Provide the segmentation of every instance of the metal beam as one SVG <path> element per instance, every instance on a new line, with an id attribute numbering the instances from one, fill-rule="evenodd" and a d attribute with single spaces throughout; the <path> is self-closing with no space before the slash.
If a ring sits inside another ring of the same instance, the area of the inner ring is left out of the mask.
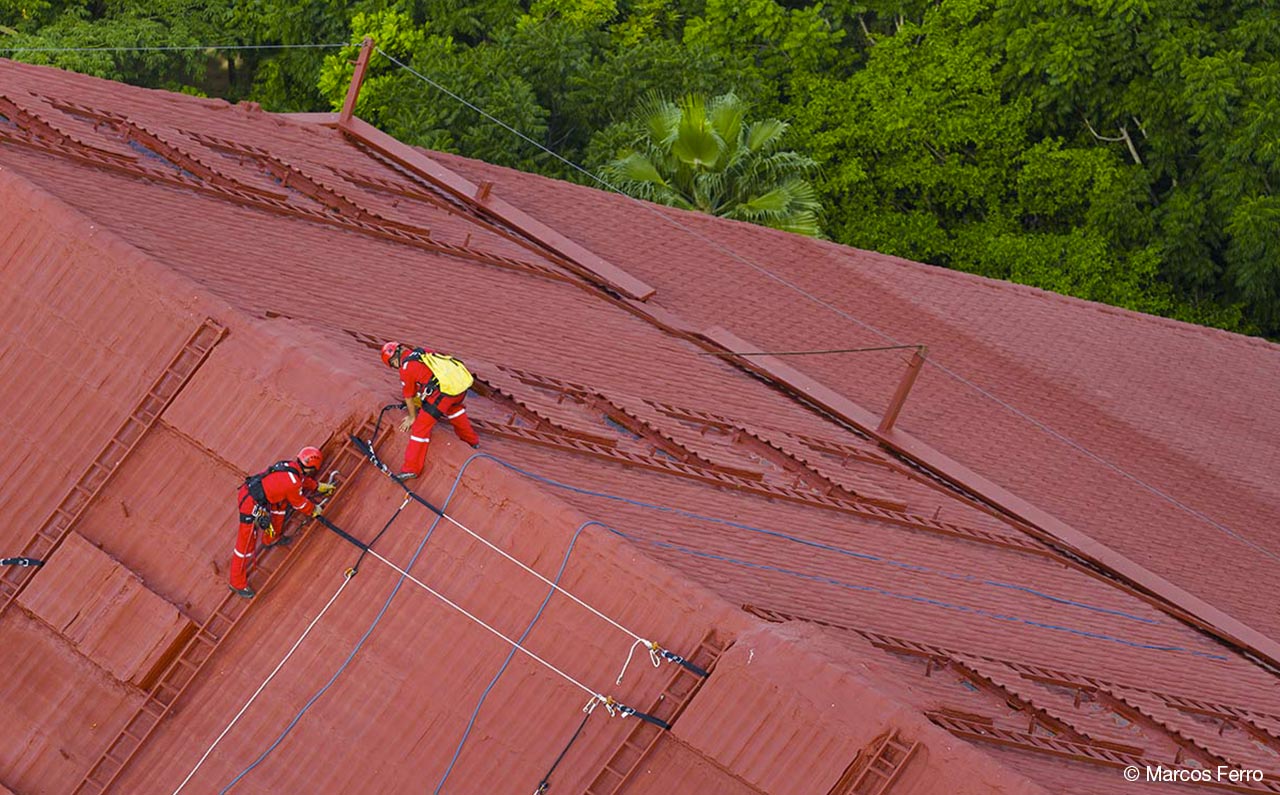
<path id="1" fill-rule="evenodd" d="M 491 186 L 477 185 L 429 157 L 427 153 L 405 144 L 355 116 L 339 119 L 339 129 L 345 134 L 486 215 L 493 217 L 566 260 L 586 277 L 603 285 L 626 297 L 644 301 L 656 293 L 656 289 L 611 263 L 499 197 Z"/>
<path id="2" fill-rule="evenodd" d="M 372 37 L 365 37 L 362 43 L 361 50 L 356 62 L 353 74 L 338 120 L 339 126 L 350 120 L 353 116 L 360 89 L 365 75 L 374 44 Z"/>
<path id="3" fill-rule="evenodd" d="M 877 429 L 881 434 L 892 430 L 910 391 L 916 380 L 921 370 L 927 354 L 927 347 L 922 345 L 914 351 L 906 372 L 904 374 Z"/>

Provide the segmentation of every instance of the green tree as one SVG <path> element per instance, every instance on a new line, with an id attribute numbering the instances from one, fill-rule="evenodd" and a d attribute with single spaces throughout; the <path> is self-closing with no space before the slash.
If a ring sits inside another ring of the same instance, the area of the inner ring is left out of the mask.
<path id="1" fill-rule="evenodd" d="M 182 91 L 191 91 L 205 83 L 214 49 L 130 51 L 116 48 L 156 47 L 197 47 L 215 40 L 222 10 L 179 0 L 139 0 L 135 2 L 91 2 L 87 0 L 0 0 L 0 47 L 16 49 L 0 55 L 32 63 L 44 64 L 133 84 Z"/>
<path id="2" fill-rule="evenodd" d="M 879 36 L 865 67 L 844 80 L 816 75 L 797 83 L 796 124 L 818 161 L 830 163 L 819 186 L 830 208 L 832 236 L 849 244 L 1146 311 L 1169 311 L 1169 295 L 1157 285 L 1158 256 L 1146 243 L 1151 224 L 1143 215 L 1144 187 L 1116 153 L 1089 145 L 1078 149 L 1055 137 L 1034 141 L 1032 101 L 1024 97 L 1006 97 L 999 76 L 1003 59 L 990 48 L 986 0 L 954 0 L 927 11 L 919 23 L 904 20 L 895 34 Z"/>
<path id="3" fill-rule="evenodd" d="M 822 207 L 807 177 L 817 169 L 812 158 L 781 148 L 788 124 L 775 118 L 747 123 L 748 106 L 732 92 L 708 100 L 698 95 L 686 95 L 679 103 L 653 96 L 640 107 L 636 121 L 642 132 L 632 149 L 604 167 L 603 176 L 616 188 L 631 195 L 656 202 L 813 236 L 820 234 L 818 215 Z"/>
<path id="4" fill-rule="evenodd" d="M 1242 306 L 1251 320 L 1272 334 L 1280 333 L 1280 268 L 1275 267 L 1275 241 L 1280 239 L 1280 220 L 1274 212 L 1280 180 L 1280 160 L 1276 142 L 1280 134 L 1280 16 L 1266 0 L 1118 0 L 1099 4 L 1050 0 L 998 0 L 987 40 L 1004 61 L 1000 76 L 1005 90 L 1030 99 L 1036 111 L 1031 134 L 1058 136 L 1077 145 L 1111 149 L 1141 178 L 1148 193 L 1149 243 L 1158 253 L 1160 276 L 1192 300 L 1206 300 L 1224 307 Z"/>

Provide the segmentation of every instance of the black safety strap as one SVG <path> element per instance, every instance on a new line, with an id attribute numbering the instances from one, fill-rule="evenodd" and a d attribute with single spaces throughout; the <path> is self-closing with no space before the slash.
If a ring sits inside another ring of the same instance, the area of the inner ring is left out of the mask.
<path id="1" fill-rule="evenodd" d="M 421 408 L 426 411 L 438 421 L 446 421 L 449 417 L 438 407 L 438 403 L 444 398 L 443 392 L 435 392 L 436 397 L 434 401 L 426 399 L 422 400 Z"/>
<path id="2" fill-rule="evenodd" d="M 4 558 L 0 559 L 0 565 L 4 565 L 24 567 L 39 567 L 44 565 L 45 561 L 29 557 L 13 557 L 9 558 Z"/>
<path id="3" fill-rule="evenodd" d="M 362 551 L 356 562 L 351 568 L 352 573 L 357 572 L 366 555 L 378 541 L 387 531 L 400 515 L 408 501 L 406 500 L 397 509 L 379 532 L 374 537 Z"/>
<path id="4" fill-rule="evenodd" d="M 700 677 L 705 678 L 709 677 L 710 673 L 689 661 L 665 649 L 659 649 L 660 656 L 670 662 L 680 665 Z"/>
<path id="5" fill-rule="evenodd" d="M 278 472 L 291 472 L 299 478 L 304 478 L 303 473 L 293 466 L 293 462 L 289 460 L 283 460 L 273 464 L 265 470 L 250 477 L 245 480 L 246 489 L 256 504 L 264 508 L 269 508 L 270 504 L 266 496 L 262 481 L 267 475 Z"/>
<path id="6" fill-rule="evenodd" d="M 313 516 L 314 519 L 333 532 L 345 540 L 363 551 L 368 551 L 369 546 L 353 536 L 323 516 Z"/>
<path id="7" fill-rule="evenodd" d="M 445 512 L 413 491 L 407 484 L 395 477 L 394 473 L 380 460 L 369 442 L 353 435 L 349 435 L 350 442 L 381 471 L 397 484 L 414 500 L 443 518 Z"/>
<path id="8" fill-rule="evenodd" d="M 614 707 L 620 716 L 625 717 L 634 716 L 659 727 L 664 730 L 671 730 L 671 725 L 659 718 L 639 711 L 633 708 L 617 702 Z"/>

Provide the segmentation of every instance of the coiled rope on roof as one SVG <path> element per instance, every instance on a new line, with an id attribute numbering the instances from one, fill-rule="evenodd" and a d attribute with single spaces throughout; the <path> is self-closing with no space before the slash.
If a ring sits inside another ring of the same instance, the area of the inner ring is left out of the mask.
<path id="1" fill-rule="evenodd" d="M 677 218 L 662 211 L 658 205 L 629 196 L 598 175 L 561 155 L 401 61 L 379 47 L 375 47 L 376 52 L 432 87 L 605 188 L 629 200 L 637 207 L 825 309 L 873 333 L 896 347 L 909 345 L 899 339 L 737 252 L 726 244 L 707 236 L 683 223 Z M 1177 509 L 1280 563 L 1280 555 L 1263 545 L 1246 538 L 1223 523 L 1188 505 L 1064 434 L 937 361 L 936 355 L 925 359 L 927 364 L 1038 429 L 1115 472 L 1154 496 L 1169 503 Z"/>

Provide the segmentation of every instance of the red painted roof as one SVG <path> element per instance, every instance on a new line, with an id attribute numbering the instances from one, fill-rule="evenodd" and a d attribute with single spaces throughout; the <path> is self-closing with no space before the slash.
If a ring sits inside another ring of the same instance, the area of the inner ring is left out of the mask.
<path id="1" fill-rule="evenodd" d="M 0 531 L 6 555 L 69 532 L 137 576 L 151 594 L 203 629 L 151 692 L 126 683 L 97 649 L 78 648 L 20 598 L 0 614 L 13 718 L 0 727 L 0 785 L 18 793 L 49 791 L 173 791 L 224 731 L 184 792 L 220 791 L 267 749 L 354 649 L 395 588 L 395 571 L 370 559 L 335 598 L 356 550 L 314 528 L 254 602 L 224 601 L 237 479 L 306 443 L 321 442 L 352 477 L 327 515 L 362 539 L 373 539 L 403 501 L 398 488 L 339 448 L 397 389 L 374 351 L 387 338 L 427 344 L 462 355 L 481 379 L 467 404 L 484 440 L 480 459 L 439 429 L 418 492 L 546 578 L 565 568 L 562 586 L 631 631 L 716 668 L 705 682 L 639 655 L 614 685 L 633 638 L 560 595 L 546 602 L 547 586 L 448 522 L 431 529 L 431 513 L 411 504 L 373 548 L 403 567 L 423 544 L 413 575 L 510 638 L 528 631 L 527 648 L 573 679 L 673 721 L 671 732 L 596 710 L 551 777 L 551 791 L 668 792 L 676 781 L 713 792 L 864 793 L 881 769 L 896 771 L 885 793 L 1105 791 L 1124 764 L 1240 765 L 1280 775 L 1280 692 L 1274 675 L 1162 603 L 1055 549 L 971 495 L 728 361 L 691 334 L 721 326 L 769 351 L 884 344 L 850 316 L 931 350 L 931 357 L 1244 536 L 1277 510 L 1264 465 L 1274 457 L 1261 372 L 1276 347 L 743 225 L 680 214 L 681 232 L 629 200 L 435 153 L 431 172 L 417 173 L 334 129 L 226 105 L 0 61 L 0 238 L 3 242 L 5 436 L 14 440 L 0 510 L 27 518 Z M 351 663 L 264 761 L 235 784 L 238 792 L 424 789 L 448 776 L 444 792 L 533 790 L 581 722 L 586 692 L 521 654 L 489 688 L 511 647 L 415 584 L 405 584 Z M 1244 554 L 1219 532 L 931 368 L 918 381 L 899 428 L 1267 636 L 1276 633 L 1259 606 L 1269 594 L 1268 557 Z M 879 413 L 903 367 L 896 353 L 788 359 L 802 374 Z M 65 540 L 34 579 L 9 569 L 4 593 L 56 582 Z M 814 294 L 809 298 L 706 245 L 713 238 Z M 231 721 L 313 621 L 316 626 L 233 726 Z M 644 302 L 618 296 L 622 273 L 657 289 Z M 492 200 L 469 198 L 457 185 L 493 182 Z M 455 750 L 484 692 L 489 693 L 451 770 Z M 398 463 L 403 435 L 382 444 L 385 460 Z M 1211 539 L 1219 555 L 1190 558 Z"/>
<path id="2" fill-rule="evenodd" d="M 1280 347 L 1265 341 L 1068 298 L 1034 289 L 666 208 L 658 212 L 639 202 L 441 153 L 437 159 L 471 178 L 493 181 L 495 190 L 607 257 L 625 258 L 627 269 L 658 287 L 658 301 L 698 330 L 720 325 L 768 350 L 839 349 L 900 343 L 929 345 L 929 359 L 947 369 L 928 368 L 914 388 L 898 427 L 1275 638 L 1280 631 L 1275 604 L 1280 547 L 1267 531 L 1280 523 L 1280 486 L 1273 474 L 1280 465 L 1280 404 L 1269 398 L 1280 386 Z M 906 353 L 884 352 L 790 359 L 790 363 L 877 413 L 886 405 L 903 371 Z M 1188 552 L 1202 547 L 1216 550 L 1212 558 Z M 661 256 L 636 256 L 631 252 L 661 250 Z"/>

